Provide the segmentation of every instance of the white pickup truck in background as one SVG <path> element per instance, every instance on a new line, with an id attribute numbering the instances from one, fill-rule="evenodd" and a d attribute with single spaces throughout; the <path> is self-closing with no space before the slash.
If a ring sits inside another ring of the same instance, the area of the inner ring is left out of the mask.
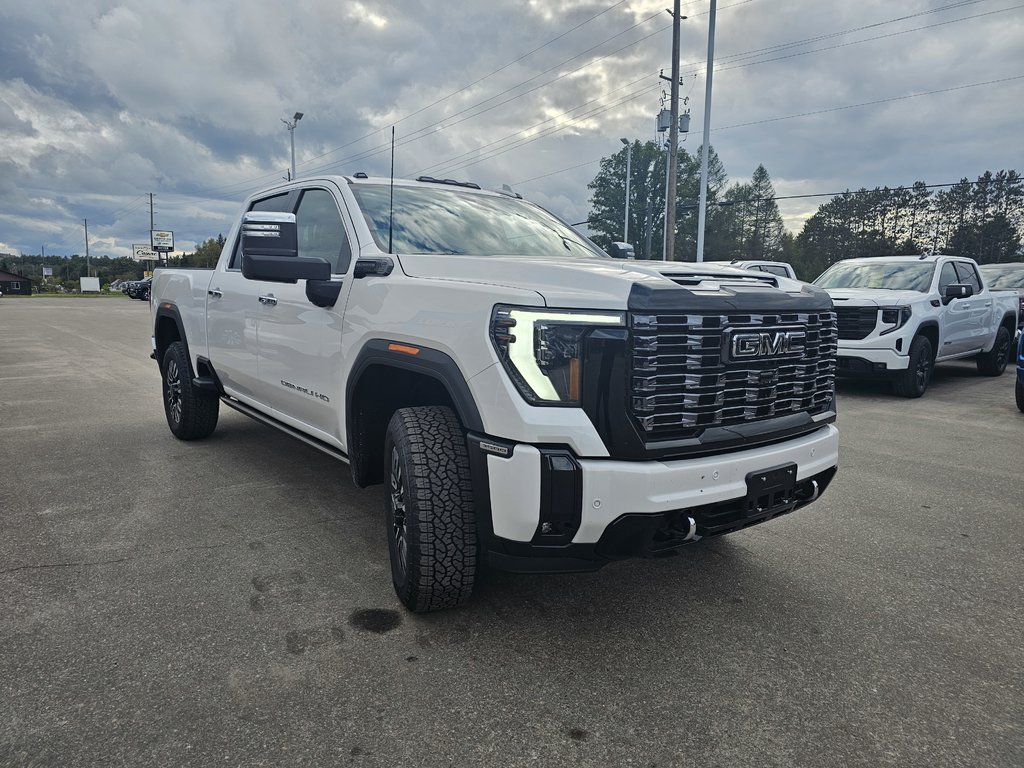
<path id="1" fill-rule="evenodd" d="M 1011 353 L 1011 343 L 1017 326 L 1018 298 L 1014 291 L 992 291 L 986 286 L 974 260 L 937 254 L 849 259 L 835 263 L 813 282 L 827 291 L 834 301 L 838 318 L 838 375 L 890 378 L 898 396 L 917 398 L 926 392 L 935 363 L 974 357 L 981 374 L 996 376 L 1003 374 Z"/>
<path id="2" fill-rule="evenodd" d="M 350 464 L 355 485 L 385 484 L 382 530 L 386 530 L 395 592 L 412 611 L 454 607 L 469 597 L 482 564 L 520 572 L 589 571 L 617 558 L 666 554 L 701 539 L 761 523 L 815 501 L 836 473 L 838 449 L 834 392 L 836 324 L 831 301 L 823 289 L 772 275 L 704 265 L 612 259 L 558 218 L 510 193 L 487 192 L 474 185 L 434 179 L 390 180 L 360 176 L 302 179 L 254 194 L 247 200 L 214 270 L 158 270 L 152 286 L 153 354 L 159 364 L 168 426 L 180 440 L 204 439 L 215 429 L 222 403 Z"/>

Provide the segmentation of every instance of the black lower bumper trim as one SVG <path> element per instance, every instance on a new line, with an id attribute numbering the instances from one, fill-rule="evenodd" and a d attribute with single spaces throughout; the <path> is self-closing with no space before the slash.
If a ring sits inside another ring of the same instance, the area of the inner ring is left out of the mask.
<path id="1" fill-rule="evenodd" d="M 837 469 L 833 467 L 816 475 L 797 482 L 792 503 L 752 513 L 745 496 L 724 502 L 654 514 L 624 514 L 609 524 L 597 544 L 573 544 L 557 547 L 547 547 L 493 537 L 489 542 L 487 556 L 488 564 L 497 569 L 521 573 L 583 572 L 596 570 L 611 561 L 636 557 L 660 557 L 675 554 L 683 547 L 700 539 L 721 535 L 762 523 L 798 509 L 815 500 L 829 486 Z M 696 524 L 695 535 L 691 522 Z"/>

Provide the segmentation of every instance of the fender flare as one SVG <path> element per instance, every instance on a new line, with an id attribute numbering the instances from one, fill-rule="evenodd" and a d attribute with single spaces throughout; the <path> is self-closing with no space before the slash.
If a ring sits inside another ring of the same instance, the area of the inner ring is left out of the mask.
<path id="1" fill-rule="evenodd" d="M 163 319 L 168 318 L 175 324 L 180 341 L 185 345 L 187 356 L 191 367 L 191 356 L 188 342 L 179 310 L 177 306 L 169 302 L 165 302 L 158 305 L 155 314 L 153 326 L 154 340 L 156 344 L 156 357 L 158 366 L 162 365 L 162 357 L 167 345 L 161 347 L 157 329 Z"/>
<path id="2" fill-rule="evenodd" d="M 357 417 L 361 422 L 354 392 L 366 372 L 372 367 L 379 366 L 426 376 L 438 382 L 448 395 L 464 428 L 469 432 L 483 432 L 482 421 L 465 377 L 455 361 L 444 352 L 419 345 L 402 344 L 403 347 L 414 347 L 419 350 L 415 355 L 389 350 L 389 344 L 400 343 L 383 339 L 371 339 L 361 348 L 350 371 L 346 385 L 345 410 L 346 444 L 354 483 L 361 488 L 375 482 L 377 462 L 366 452 L 372 450 L 359 439 L 363 432 L 357 429 Z"/>
<path id="3" fill-rule="evenodd" d="M 367 368 L 377 365 L 410 371 L 431 377 L 443 385 L 451 398 L 461 422 L 467 431 L 484 432 L 482 421 L 466 379 L 455 361 L 447 353 L 417 344 L 404 346 L 414 346 L 420 351 L 414 355 L 390 351 L 388 346 L 397 342 L 381 339 L 371 339 L 363 345 L 350 371 L 346 388 L 346 425 L 351 439 L 351 431 L 354 390 Z"/>

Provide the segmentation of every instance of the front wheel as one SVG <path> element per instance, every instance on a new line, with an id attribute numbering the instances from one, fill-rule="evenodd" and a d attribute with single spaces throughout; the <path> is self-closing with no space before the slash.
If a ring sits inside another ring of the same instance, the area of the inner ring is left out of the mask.
<path id="1" fill-rule="evenodd" d="M 913 340 L 909 352 L 909 365 L 907 370 L 901 372 L 893 381 L 893 389 L 897 395 L 908 398 L 920 398 L 924 393 L 928 386 L 934 365 L 933 353 L 930 340 L 924 336 L 918 336 Z"/>
<path id="2" fill-rule="evenodd" d="M 219 399 L 216 393 L 201 390 L 193 386 L 189 358 L 184 344 L 179 341 L 169 345 L 163 357 L 162 370 L 162 388 L 166 420 L 173 435 L 182 440 L 194 440 L 206 438 L 214 431 L 218 420 L 219 408 Z"/>
<path id="3" fill-rule="evenodd" d="M 978 355 L 976 362 L 979 372 L 988 376 L 1000 376 L 1005 371 L 1010 355 L 1010 347 L 1011 339 L 1010 334 L 1005 326 L 1001 326 L 997 332 L 995 341 L 992 348 L 989 352 Z"/>
<path id="4" fill-rule="evenodd" d="M 432 406 L 400 409 L 392 417 L 387 430 L 384 448 L 388 477 L 385 515 L 393 581 L 398 598 L 412 611 L 423 612 L 458 606 L 471 597 L 478 565 L 477 536 L 466 438 L 458 418 L 449 408 Z"/>
<path id="5" fill-rule="evenodd" d="M 1015 387 L 1015 396 L 1017 407 L 1024 413 L 1024 384 L 1018 376 Z"/>

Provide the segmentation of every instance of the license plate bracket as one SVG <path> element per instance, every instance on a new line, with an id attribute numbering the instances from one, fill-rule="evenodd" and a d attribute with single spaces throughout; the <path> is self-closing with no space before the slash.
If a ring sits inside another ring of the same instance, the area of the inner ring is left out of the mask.
<path id="1" fill-rule="evenodd" d="M 778 513 L 792 508 L 796 504 L 797 463 L 789 463 L 759 471 L 748 473 L 745 478 L 747 490 L 745 513 L 747 517 Z"/>

